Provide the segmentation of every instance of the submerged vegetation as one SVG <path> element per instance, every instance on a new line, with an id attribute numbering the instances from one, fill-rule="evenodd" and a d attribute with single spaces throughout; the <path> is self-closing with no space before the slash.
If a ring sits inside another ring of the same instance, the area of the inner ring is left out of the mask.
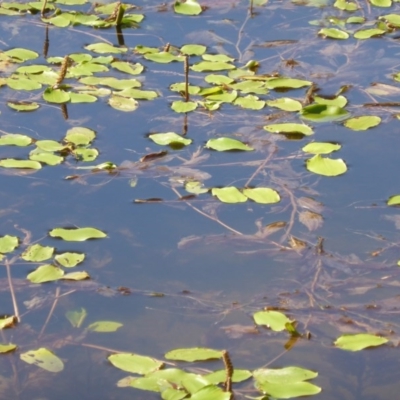
<path id="1" fill-rule="evenodd" d="M 37 2 L 3 2 L 0 6 L 0 18 L 30 29 L 41 28 L 44 40 L 41 54 L 35 46 L 2 43 L 0 89 L 5 99 L 1 117 L 27 115 L 32 132 L 0 131 L 0 169 L 16 180 L 26 176 L 55 182 L 59 177 L 69 189 L 75 183 L 96 191 L 118 180 L 128 181 L 135 194 L 131 207 L 168 207 L 189 210 L 218 226 L 219 232 L 198 235 L 196 228 L 178 242 L 179 252 L 196 245 L 208 248 L 227 246 L 234 257 L 259 254 L 263 263 L 272 259 L 296 265 L 296 270 L 288 280 L 289 287 L 266 283 L 266 295 L 247 302 L 219 302 L 184 291 L 178 294 L 132 289 L 127 282 L 116 289 L 101 285 L 97 270 L 72 270 L 86 264 L 91 252 L 71 249 L 68 244 L 110 238 L 123 228 L 104 229 L 105 204 L 94 228 L 85 219 L 79 227 L 58 222 L 45 238 L 33 241 L 30 229 L 13 224 L 15 232 L 1 230 L 0 257 L 7 275 L 0 290 L 11 294 L 11 309 L 2 309 L 0 354 L 2 364 L 0 393 L 11 398 L 23 398 L 32 386 L 51 399 L 52 387 L 21 366 L 21 361 L 51 373 L 63 373 L 68 354 L 58 355 L 64 348 L 76 346 L 101 352 L 111 365 L 132 375 L 118 378 L 117 386 L 151 392 L 164 400 L 249 398 L 254 399 L 283 399 L 322 394 L 325 398 L 356 398 L 335 392 L 335 383 L 328 386 L 306 357 L 284 367 L 279 359 L 300 345 L 318 352 L 323 344 L 336 352 L 354 352 L 377 347 L 398 346 L 397 305 L 392 293 L 399 285 L 397 278 L 400 261 L 398 239 L 370 232 L 361 234 L 382 244 L 381 248 L 371 251 L 367 259 L 326 250 L 324 238 L 314 233 L 324 227 L 325 211 L 318 185 L 329 191 L 326 180 L 343 179 L 358 162 L 351 158 L 351 142 L 344 135 L 362 135 L 397 122 L 399 102 L 391 100 L 400 94 L 395 60 L 390 63 L 392 70 L 383 72 L 386 81 L 361 83 L 351 78 L 365 72 L 363 61 L 351 59 L 369 39 L 395 46 L 400 22 L 397 3 L 386 0 L 372 0 L 364 5 L 349 1 L 293 1 L 290 6 L 261 0 L 216 2 L 189 0 L 160 4 L 144 0 L 135 5 L 122 3 L 98 4 L 83 0 L 61 0 Z M 131 351 L 89 342 L 88 333 L 114 333 L 124 331 L 127 321 L 100 319 L 87 324 L 88 310 L 69 304 L 64 319 L 71 324 L 57 339 L 47 331 L 61 299 L 93 289 L 101 294 L 138 295 L 151 298 L 174 298 L 223 315 L 222 319 L 237 310 L 245 313 L 250 325 L 235 323 L 223 328 L 229 337 L 260 336 L 267 347 L 283 340 L 283 351 L 258 366 L 261 345 L 256 354 L 235 354 L 235 346 L 199 346 L 200 339 L 192 335 L 193 346 L 163 350 L 164 357 Z M 253 37 L 265 24 L 266 13 L 303 9 L 308 35 L 303 41 L 319 48 L 308 63 L 298 35 L 284 23 L 278 23 L 272 41 Z M 105 142 L 102 113 L 108 120 L 111 135 L 121 120 L 144 135 L 135 138 L 134 160 L 109 159 Z M 151 17 L 175 21 L 178 27 L 209 23 L 221 28 L 221 34 L 210 30 L 190 32 L 178 43 L 167 43 L 157 34 L 158 22 L 146 23 Z M 43 113 L 61 113 L 67 129 L 57 125 L 57 136 L 52 132 L 37 134 Z M 382 209 L 400 206 L 400 193 L 373 194 Z M 66 32 L 79 32 L 79 43 L 50 47 Z M 38 312 L 49 309 L 42 325 L 23 324 L 27 314 Z M 239 222 L 249 218 L 250 212 L 256 214 L 254 233 Z M 23 280 L 15 276 L 15 267 L 22 263 L 29 266 Z M 32 298 L 24 301 L 25 311 L 21 312 L 21 289 L 35 292 Z M 142 112 L 149 125 L 142 129 L 134 118 Z M 42 295 L 40 291 L 50 281 L 55 287 L 53 293 Z M 71 121 L 69 114 L 78 110 L 86 117 Z M 154 183 L 150 191 L 137 183 L 143 179 Z M 225 27 L 234 28 L 235 38 L 223 36 Z M 398 215 L 385 215 L 399 227 Z M 314 68 L 316 54 L 321 58 L 321 69 Z M 76 204 L 72 204 L 67 217 L 73 219 Z M 228 209 L 231 222 L 219 216 Z M 400 190 L 396 180 L 389 190 Z M 375 293 L 384 286 L 389 294 Z M 364 297 L 373 292 L 378 301 Z M 151 225 L 160 224 L 155 213 Z M 342 302 L 343 292 L 351 299 Z M 362 206 L 372 210 L 377 204 Z M 364 296 L 359 302 L 351 296 Z M 79 205 L 86 197 L 79 195 Z M 123 270 L 121 282 L 127 281 Z M 283 57 L 292 54 L 300 59 Z"/>

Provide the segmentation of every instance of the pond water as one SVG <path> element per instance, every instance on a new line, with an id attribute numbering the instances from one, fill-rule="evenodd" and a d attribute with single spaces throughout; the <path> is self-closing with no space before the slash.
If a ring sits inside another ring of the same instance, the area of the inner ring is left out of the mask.
<path id="1" fill-rule="evenodd" d="M 88 1 L 50 1 L 43 21 L 40 16 L 41 3 L 26 3 L 29 13 L 18 3 L 3 3 L 0 8 L 1 112 L 0 162 L 1 236 L 18 236 L 19 246 L 5 254 L 0 280 L 1 315 L 15 317 L 14 325 L 1 330 L 1 344 L 14 343 L 18 348 L 0 355 L 0 398 L 25 399 L 129 399 L 160 399 L 161 393 L 123 386 L 125 376 L 140 376 L 115 368 L 107 358 L 122 351 L 165 360 L 164 354 L 173 349 L 199 347 L 228 351 L 235 368 L 253 371 L 259 368 L 302 367 L 319 373 L 312 383 L 323 390 L 315 398 L 356 400 L 395 399 L 400 387 L 396 374 L 400 323 L 398 307 L 400 218 L 397 207 L 387 205 L 389 198 L 400 193 L 399 165 L 400 127 L 398 115 L 400 84 L 393 78 L 400 67 L 396 18 L 381 16 L 400 12 L 398 3 L 354 4 L 354 13 L 340 9 L 354 3 L 255 1 L 223 0 L 216 2 L 200 0 L 203 9 L 197 17 L 174 12 L 174 4 L 139 0 L 125 14 L 144 15 L 123 28 L 118 40 L 114 24 L 99 28 L 70 22 L 73 18 L 94 15 L 103 20 L 115 10 L 115 4 L 102 12 Z M 79 281 L 48 279 L 52 282 L 31 283 L 26 276 L 45 263 L 61 267 L 51 256 L 31 261 L 20 258 L 22 252 L 34 244 L 55 247 L 54 254 L 69 252 L 86 254 L 83 263 L 64 272 L 86 271 L 91 279 Z M 206 45 L 206 54 L 231 56 L 233 60 L 214 60 L 215 71 L 199 70 L 201 55 L 190 55 L 189 84 L 214 89 L 217 96 L 237 95 L 229 100 L 192 93 L 195 110 L 185 113 L 172 109 L 185 95 L 169 88 L 172 84 L 186 81 L 180 48 L 188 44 Z M 347 169 L 336 174 L 336 164 L 328 167 L 333 176 L 306 168 L 313 155 L 301 149 L 310 142 L 340 143 L 340 150 L 324 156 L 329 160 L 343 159 Z M 52 151 L 63 161 L 49 166 L 41 158 L 41 168 L 8 168 L 7 159 L 27 160 L 41 140 L 51 140 L 68 147 Z M 212 189 L 223 188 L 270 188 L 279 193 L 279 201 L 268 204 L 248 199 L 240 203 L 213 196 Z M 123 97 L 117 88 L 84 80 L 89 76 L 136 80 L 136 88 L 157 93 L 154 99 L 142 100 L 149 92 L 124 97 L 124 112 L 109 99 Z M 333 343 L 344 334 L 367 333 L 388 339 L 386 344 L 356 352 L 341 350 Z M 300 337 L 255 324 L 253 314 L 263 310 L 276 310 L 293 320 Z M 68 241 L 48 235 L 55 228 L 93 227 L 107 234 L 105 238 L 82 241 Z M 304 108 L 318 96 L 334 101 L 339 94 L 347 99 L 347 104 L 328 108 L 326 120 L 304 118 Z M 216 151 L 209 147 L 209 139 L 230 137 L 250 146 L 254 151 Z M 291 122 L 312 127 L 312 135 L 270 133 L 264 126 Z M 188 372 L 203 374 L 224 368 L 222 361 L 185 363 L 168 360 Z M 192 140 L 188 145 L 161 146 L 151 140 L 150 134 L 168 132 Z M 69 63 L 66 77 L 56 84 L 63 57 L 76 54 L 115 58 Z M 233 385 L 235 398 L 261 398 L 252 378 Z M 64 101 L 42 98 L 47 87 L 54 94 L 91 92 L 96 101 L 70 98 Z M 63 368 L 39 368 L 44 361 L 28 352 L 47 348 Z M 80 144 L 66 138 L 67 131 L 83 127 L 96 135 L 86 143 Z M 364 130 L 350 129 L 348 121 L 357 116 L 377 116 L 376 123 Z M 139 46 L 147 46 L 157 55 L 173 54 L 177 61 L 166 63 L 153 61 Z M 32 140 L 25 146 L 4 145 L 1 141 L 18 132 Z M 287 111 L 264 103 L 257 109 L 255 101 L 267 102 L 281 98 L 298 108 Z M 138 74 L 118 71 L 114 62 L 145 67 Z M 91 51 L 86 46 L 105 42 L 121 53 Z M 300 89 L 287 81 L 274 90 L 270 84 L 280 77 L 302 80 Z M 6 52 L 19 47 L 38 54 L 21 59 Z M 355 31 L 380 28 L 377 36 L 358 40 Z M 209 189 L 192 196 L 184 187 L 190 181 Z M 36 103 L 40 107 L 32 112 L 16 111 L 9 106 Z M 231 82 L 207 83 L 210 73 L 232 78 Z M 16 68 L 36 65 L 47 66 L 50 70 L 31 73 Z M 325 29 L 334 28 L 350 35 L 344 40 L 326 37 L 339 34 Z M 82 160 L 84 148 L 96 149 L 98 154 Z M 101 72 L 87 72 L 88 64 L 106 66 Z M 241 82 L 259 82 L 251 88 L 231 86 Z M 42 81 L 41 87 L 29 91 L 27 82 Z M 255 97 L 240 105 L 237 99 L 250 95 Z M 356 25 L 348 17 L 363 17 Z M 347 121 L 337 116 L 345 109 Z M 113 163 L 113 167 L 104 170 L 104 163 Z M 310 92 L 311 82 L 318 87 Z M 110 90 L 100 95 L 99 88 Z"/>

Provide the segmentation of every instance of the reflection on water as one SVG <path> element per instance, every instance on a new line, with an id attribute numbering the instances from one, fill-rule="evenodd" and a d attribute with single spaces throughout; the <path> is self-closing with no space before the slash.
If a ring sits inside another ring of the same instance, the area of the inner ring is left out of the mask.
<path id="1" fill-rule="evenodd" d="M 25 134 L 33 138 L 61 141 L 70 126 L 85 126 L 97 131 L 95 146 L 101 153 L 95 164 L 110 161 L 122 168 L 112 172 L 79 170 L 82 163 L 71 159 L 57 167 L 46 167 L 32 175 L 21 171 L 1 171 L 1 233 L 22 237 L 21 228 L 32 232 L 31 240 L 64 251 L 86 252 L 84 267 L 92 279 L 88 282 L 29 284 L 24 277 L 36 267 L 16 260 L 11 267 L 16 302 L 20 307 L 21 321 L 15 328 L 2 331 L 2 342 L 18 343 L 18 352 L 0 357 L 0 398 L 30 399 L 109 398 L 159 399 L 158 394 L 114 386 L 128 374 L 111 366 L 106 357 L 114 351 L 126 351 L 161 358 L 170 348 L 202 346 L 229 350 L 236 368 L 278 367 L 296 364 L 320 372 L 314 383 L 323 388 L 320 399 L 393 399 L 398 392 L 396 351 L 388 346 L 351 354 L 333 348 L 332 343 L 341 333 L 372 332 L 387 336 L 396 347 L 398 340 L 398 258 L 397 209 L 386 207 L 385 199 L 399 192 L 399 179 L 391 172 L 398 163 L 398 126 L 392 109 L 376 109 L 384 123 L 371 131 L 353 132 L 336 123 L 314 124 L 316 140 L 342 143 L 341 155 L 350 167 L 348 173 L 338 178 L 320 178 L 307 172 L 301 148 L 315 138 L 291 141 L 261 129 L 265 124 L 298 120 L 296 115 L 266 108 L 260 112 L 238 109 L 226 104 L 217 112 L 196 111 L 185 117 L 170 110 L 170 103 L 180 97 L 167 89 L 170 84 L 184 80 L 181 65 L 152 63 L 131 52 L 124 59 L 143 63 L 147 69 L 140 78 L 148 89 L 157 89 L 163 95 L 153 101 L 140 101 L 140 108 L 133 113 L 116 112 L 102 99 L 93 104 L 68 104 L 68 120 L 58 105 L 44 103 L 36 113 L 11 112 L 4 102 L 11 99 L 41 101 L 41 95 L 15 91 L 3 86 L 2 127 L 5 132 Z M 389 37 L 368 41 L 326 41 L 316 37 L 317 28 L 308 21 L 326 19 L 326 9 L 273 3 L 257 8 L 251 19 L 245 3 L 236 1 L 211 3 L 203 16 L 192 18 L 174 15 L 170 9 L 159 13 L 149 1 L 140 1 L 146 19 L 140 29 L 123 31 L 126 47 L 172 45 L 179 47 L 189 42 L 207 45 L 210 53 L 226 53 L 238 59 L 241 66 L 251 59 L 260 60 L 259 74 L 278 73 L 316 82 L 325 96 L 336 94 L 342 84 L 355 85 L 347 94 L 350 112 L 360 114 L 358 105 L 372 100 L 363 90 L 373 82 L 388 82 L 388 74 L 398 67 L 393 53 L 395 42 Z M 188 176 L 203 181 L 206 188 L 226 186 L 270 186 L 279 191 L 282 201 L 272 206 L 248 202 L 237 205 L 220 204 L 207 193 L 192 199 L 178 199 L 177 192 L 184 196 L 183 182 Z M 114 30 L 94 30 L 82 27 L 62 29 L 49 28 L 49 57 L 82 51 L 84 45 L 105 39 L 117 43 Z M 45 28 L 37 18 L 15 19 L 15 25 L 2 15 L 2 49 L 26 47 L 42 53 Z M 300 333 L 309 333 L 309 339 L 299 338 L 290 350 L 284 350 L 290 336 L 254 326 L 252 313 L 265 308 L 278 308 L 297 321 Z M 186 149 L 170 150 L 165 158 L 140 163 L 141 156 L 161 150 L 147 138 L 150 132 L 185 132 L 195 142 Z M 94 226 L 108 233 L 106 240 L 70 244 L 47 237 L 48 230 L 58 226 Z M 55 375 L 21 361 L 18 354 L 41 346 L 53 350 L 65 363 L 64 372 Z M 208 139 L 224 134 L 252 144 L 254 152 L 215 153 L 202 148 Z M 0 276 L 1 314 L 13 315 L 13 304 L 5 267 Z M 92 323 L 101 320 L 122 322 L 123 327 L 112 334 L 85 330 Z M 73 327 L 64 314 L 84 308 L 88 314 L 82 326 Z M 26 158 L 26 148 L 0 147 L 0 158 Z M 263 96 L 292 96 L 300 101 L 305 97 L 303 89 Z M 251 383 L 238 384 L 238 399 L 244 393 L 256 396 Z M 203 75 L 190 71 L 191 83 L 204 86 Z M 160 198 L 164 202 L 139 204 L 134 200 Z M 201 366 L 210 370 L 223 367 L 215 361 Z M 379 61 L 379 68 L 368 66 L 371 59 Z M 79 175 L 74 180 L 65 180 L 68 175 Z M 370 20 L 380 13 L 373 8 Z"/>

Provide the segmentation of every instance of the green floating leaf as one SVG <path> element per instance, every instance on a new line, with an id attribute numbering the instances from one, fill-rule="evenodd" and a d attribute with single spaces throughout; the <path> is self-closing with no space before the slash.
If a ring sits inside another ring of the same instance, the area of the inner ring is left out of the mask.
<path id="1" fill-rule="evenodd" d="M 55 260 L 61 265 L 68 268 L 70 267 L 74 267 L 80 263 L 85 259 L 85 254 L 81 253 L 77 253 L 67 252 L 55 256 Z"/>
<path id="2" fill-rule="evenodd" d="M 331 106 L 341 107 L 341 108 L 345 107 L 347 103 L 347 99 L 343 96 L 340 95 L 332 99 L 329 99 L 318 96 L 314 96 L 314 99 L 315 103 L 319 104 L 323 104 Z"/>
<path id="3" fill-rule="evenodd" d="M 61 228 L 56 228 L 50 231 L 49 234 L 52 237 L 59 237 L 66 241 L 85 241 L 89 239 L 94 239 L 103 238 L 107 236 L 105 233 L 95 228 L 87 227 L 85 228 L 71 228 L 67 229 Z"/>
<path id="4" fill-rule="evenodd" d="M 307 125 L 295 123 L 281 123 L 279 124 L 273 124 L 267 125 L 263 127 L 266 131 L 274 133 L 299 133 L 308 136 L 308 135 L 312 135 L 314 133 L 312 129 L 312 128 Z"/>
<path id="5" fill-rule="evenodd" d="M 90 162 L 96 159 L 99 153 L 97 149 L 89 148 L 78 148 L 73 151 L 73 152 L 76 157 L 85 162 Z"/>
<path id="6" fill-rule="evenodd" d="M 303 396 L 314 395 L 320 393 L 322 389 L 317 386 L 305 381 L 314 378 L 319 375 L 315 372 L 298 367 L 288 367 L 280 369 L 259 369 L 254 371 L 253 375 L 256 382 L 256 387 L 263 392 L 275 398 L 281 399 L 285 399 Z"/>
<path id="7" fill-rule="evenodd" d="M 342 159 L 336 159 L 334 160 L 329 158 L 325 158 L 318 154 L 306 161 L 306 166 L 308 170 L 314 173 L 326 176 L 337 176 L 343 174 L 347 171 L 347 167 L 345 163 Z"/>
<path id="8" fill-rule="evenodd" d="M 229 151 L 233 150 L 244 151 L 251 151 L 255 149 L 246 144 L 238 140 L 226 137 L 221 137 L 219 138 L 211 139 L 207 141 L 205 147 L 208 148 L 218 151 Z"/>
<path id="9" fill-rule="evenodd" d="M 82 324 L 86 318 L 87 314 L 87 311 L 83 308 L 79 309 L 81 310 L 69 311 L 65 314 L 66 317 L 73 327 L 78 328 L 80 328 Z"/>
<path id="10" fill-rule="evenodd" d="M 35 59 L 39 57 L 38 53 L 28 49 L 20 48 L 16 48 L 4 52 L 7 56 L 14 59 L 18 62 L 22 62 Z"/>
<path id="11" fill-rule="evenodd" d="M 223 391 L 223 389 L 213 385 L 208 386 L 204 387 L 190 396 L 190 399 L 195 400 L 230 400 L 231 398 L 231 394 L 232 393 Z"/>
<path id="12" fill-rule="evenodd" d="M 66 280 L 70 280 L 79 281 L 83 280 L 90 279 L 90 278 L 89 274 L 85 271 L 79 271 L 75 272 L 71 272 L 64 275 L 61 279 Z"/>
<path id="13" fill-rule="evenodd" d="M 282 331 L 286 330 L 286 323 L 292 323 L 293 321 L 291 320 L 282 313 L 277 311 L 271 311 L 259 311 L 252 315 L 257 325 L 265 325 L 274 331 Z"/>
<path id="14" fill-rule="evenodd" d="M 16 321 L 16 317 L 14 316 L 10 316 L 8 317 L 0 318 L 0 329 L 4 329 L 13 327 L 14 326 Z"/>
<path id="15" fill-rule="evenodd" d="M 30 153 L 29 157 L 31 160 L 40 162 L 49 165 L 53 166 L 61 164 L 64 160 L 64 157 L 56 155 L 52 153 L 40 151 L 41 150 L 36 149 L 31 152 Z"/>
<path id="16" fill-rule="evenodd" d="M 284 97 L 285 98 L 280 98 L 275 100 L 271 100 L 266 102 L 268 106 L 275 107 L 285 111 L 293 112 L 294 111 L 299 111 L 302 109 L 302 105 L 299 101 Z"/>
<path id="17" fill-rule="evenodd" d="M 109 100 L 108 103 L 111 107 L 120 111 L 127 112 L 135 111 L 138 107 L 139 104 L 135 99 L 131 98 L 121 97 L 123 96 L 112 95 Z"/>
<path id="18" fill-rule="evenodd" d="M 70 94 L 60 89 L 56 89 L 48 88 L 44 91 L 43 95 L 43 99 L 48 102 L 51 103 L 55 103 L 59 104 L 68 102 L 70 99 Z"/>
<path id="19" fill-rule="evenodd" d="M 348 33 L 343 31 L 336 28 L 323 28 L 317 33 L 320 35 L 326 38 L 344 40 L 349 38 L 349 34 Z"/>
<path id="20" fill-rule="evenodd" d="M 11 352 L 17 349 L 17 345 L 13 344 L 1 344 L 0 342 L 0 354 L 3 354 Z"/>
<path id="21" fill-rule="evenodd" d="M 233 89 L 241 91 L 241 93 L 267 94 L 269 91 L 265 86 L 265 82 L 263 81 L 259 81 L 245 80 L 241 82 L 230 84 L 229 80 L 233 81 L 229 77 L 224 77 L 227 78 L 228 82 L 222 82 L 219 84 L 223 84 L 228 85 Z M 207 81 L 207 77 L 205 80 Z"/>
<path id="22" fill-rule="evenodd" d="M 312 142 L 303 147 L 302 150 L 305 152 L 313 154 L 329 154 L 340 149 L 342 145 L 332 143 L 322 142 Z"/>
<path id="23" fill-rule="evenodd" d="M 156 144 L 165 146 L 166 145 L 174 145 L 179 144 L 183 146 L 185 146 L 191 144 L 192 140 L 187 138 L 185 138 L 173 132 L 168 132 L 166 133 L 158 133 L 149 135 L 149 138 L 155 142 Z"/>
<path id="24" fill-rule="evenodd" d="M 56 141 L 52 140 L 39 140 L 35 142 L 35 145 L 41 150 L 51 152 L 56 151 L 60 151 L 64 150 L 67 146 L 63 145 Z"/>
<path id="25" fill-rule="evenodd" d="M 180 1 L 176 1 L 174 5 L 174 11 L 179 14 L 188 15 L 198 15 L 202 12 L 202 8 L 199 3 L 195 0 L 185 0 L 185 2 Z"/>
<path id="26" fill-rule="evenodd" d="M 201 194 L 206 193 L 210 190 L 206 188 L 205 189 L 203 183 L 199 181 L 189 181 L 184 184 L 184 186 L 185 190 L 190 193 L 195 194 Z M 1 254 L 1 249 L 0 252 Z"/>
<path id="27" fill-rule="evenodd" d="M 2 159 L 4 160 L 0 160 L 0 167 L 7 168 L 28 169 L 33 169 L 37 170 L 42 168 L 41 164 L 39 162 L 35 161 L 27 160 L 7 159 Z"/>
<path id="28" fill-rule="evenodd" d="M 387 8 L 391 7 L 392 3 L 392 0 L 370 0 L 371 4 L 377 7 Z"/>
<path id="29" fill-rule="evenodd" d="M 282 399 L 297 398 L 303 396 L 308 396 L 317 394 L 321 392 L 321 388 L 315 385 L 308 382 L 293 382 L 283 384 L 281 383 L 273 383 L 266 381 L 262 383 L 256 383 L 256 387 L 264 393 L 278 399 Z"/>
<path id="30" fill-rule="evenodd" d="M 360 117 L 356 117 L 348 119 L 344 124 L 347 128 L 357 131 L 361 131 L 366 130 L 379 125 L 381 121 L 381 118 L 377 116 L 358 116 Z"/>
<path id="31" fill-rule="evenodd" d="M 114 332 L 116 331 L 124 325 L 120 323 L 112 321 L 96 321 L 88 326 L 86 329 L 90 331 L 97 332 L 107 333 L 108 332 Z"/>
<path id="32" fill-rule="evenodd" d="M 126 62 L 119 61 L 115 61 L 110 65 L 114 68 L 122 72 L 133 75 L 137 75 L 141 73 L 144 69 L 143 65 L 139 63 L 133 64 Z"/>
<path id="33" fill-rule="evenodd" d="M 378 18 L 381 20 L 383 20 L 389 23 L 394 27 L 400 27 L 400 15 L 398 14 L 387 14 L 389 15 L 384 15 Z"/>
<path id="34" fill-rule="evenodd" d="M 193 111 L 197 108 L 197 102 L 189 101 L 188 102 L 182 101 L 174 101 L 171 106 L 171 109 L 179 113 L 185 113 Z"/>
<path id="35" fill-rule="evenodd" d="M 101 54 L 110 53 L 115 54 L 119 54 L 127 52 L 129 50 L 126 48 L 118 48 L 106 43 L 94 43 L 96 44 L 92 44 L 85 46 L 85 49 Z"/>
<path id="36" fill-rule="evenodd" d="M 20 112 L 28 112 L 33 111 L 39 108 L 40 106 L 38 103 L 34 102 L 14 102 L 8 101 L 7 104 L 8 108 L 9 106 L 10 108 Z"/>
<path id="37" fill-rule="evenodd" d="M 346 0 L 336 0 L 335 4 L 334 2 L 334 7 L 344 11 L 356 11 L 358 8 L 357 4 Z"/>
<path id="38" fill-rule="evenodd" d="M 360 30 L 354 33 L 354 37 L 357 39 L 363 40 L 368 39 L 372 37 L 380 36 L 386 33 L 386 31 L 381 29 L 373 28 L 371 29 L 366 29 Z"/>
<path id="39" fill-rule="evenodd" d="M 388 339 L 378 336 L 371 334 L 349 334 L 347 335 L 342 335 L 334 342 L 335 346 L 344 350 L 353 351 L 357 351 L 362 350 L 369 347 L 374 347 L 382 345 L 388 342 Z"/>
<path id="40" fill-rule="evenodd" d="M 280 201 L 280 197 L 278 192 L 270 188 L 265 188 L 259 187 L 261 188 L 249 188 L 243 189 L 243 194 L 255 202 L 261 204 L 271 204 L 276 203 Z"/>
<path id="41" fill-rule="evenodd" d="M 219 85 L 226 84 L 226 85 L 230 84 L 235 81 L 231 78 L 224 75 L 209 74 L 204 78 L 207 83 Z M 262 81 L 262 85 L 264 84 Z"/>
<path id="42" fill-rule="evenodd" d="M 217 62 L 207 61 L 204 61 L 197 63 L 190 67 L 193 70 L 197 72 L 212 71 L 232 70 L 236 68 L 234 65 L 226 62 Z"/>
<path id="43" fill-rule="evenodd" d="M 198 56 L 199 56 L 205 53 L 206 50 L 206 46 L 193 44 L 188 44 L 181 47 L 180 52 L 183 54 Z"/>
<path id="44" fill-rule="evenodd" d="M 2 254 L 11 252 L 15 250 L 19 245 L 19 241 L 17 237 L 15 236 L 6 235 L 2 237 L 0 237 L 0 253 Z"/>
<path id="45" fill-rule="evenodd" d="M 30 145 L 32 142 L 32 138 L 29 137 L 25 135 L 19 134 L 6 134 L 1 136 L 0 137 L 0 146 L 7 145 L 11 145 L 20 146 L 22 147 Z"/>
<path id="46" fill-rule="evenodd" d="M 322 104 L 314 104 L 303 108 L 300 112 L 301 117 L 305 119 L 317 122 L 322 122 L 342 120 L 347 118 L 349 114 L 345 109 L 339 107 Z"/>
<path id="47" fill-rule="evenodd" d="M 213 188 L 212 191 L 212 195 L 217 197 L 221 202 L 228 203 L 237 203 L 246 202 L 248 198 L 235 187 L 226 187 L 224 188 Z"/>
<path id="48" fill-rule="evenodd" d="M 27 279 L 31 282 L 34 283 L 42 283 L 51 281 L 55 281 L 61 279 L 64 274 L 64 271 L 59 268 L 49 264 L 47 264 L 39 267 L 34 271 L 27 275 Z"/>
<path id="49" fill-rule="evenodd" d="M 274 89 L 287 88 L 296 89 L 308 86 L 311 86 L 312 82 L 310 81 L 303 80 L 291 78 L 279 77 L 277 78 L 273 78 L 269 79 L 265 82 L 265 86 L 269 89 Z"/>
<path id="50" fill-rule="evenodd" d="M 141 83 L 135 79 L 117 79 L 113 77 L 94 77 L 89 76 L 84 78 L 79 79 L 79 83 L 80 82 L 87 85 L 102 85 L 110 87 L 119 90 L 123 90 L 136 87 L 140 87 Z"/>
<path id="51" fill-rule="evenodd" d="M 165 354 L 165 358 L 171 360 L 183 361 L 190 362 L 201 361 L 215 359 L 220 359 L 222 356 L 222 351 L 205 348 L 201 348 L 198 347 L 194 348 L 185 348 L 177 349 L 170 351 Z"/>
<path id="52" fill-rule="evenodd" d="M 206 61 L 219 62 L 231 62 L 235 59 L 224 54 L 205 54 L 201 57 Z"/>
<path id="53" fill-rule="evenodd" d="M 399 195 L 395 195 L 390 197 L 387 202 L 387 205 L 391 206 L 396 205 L 400 205 L 400 193 Z M 3 252 L 0 247 L 0 253 L 4 253 Z"/>
<path id="54" fill-rule="evenodd" d="M 127 372 L 144 375 L 158 370 L 162 368 L 163 363 L 155 359 L 148 357 L 135 354 L 127 353 L 117 353 L 119 354 L 114 354 L 108 357 L 108 359 L 111 363 L 115 367 Z"/>
<path id="55" fill-rule="evenodd" d="M 44 246 L 43 246 L 39 244 L 35 244 L 31 246 L 30 246 L 22 253 L 21 258 L 25 260 L 25 261 L 40 262 L 48 259 L 52 257 L 54 251 L 54 247 Z"/>
<path id="56" fill-rule="evenodd" d="M 40 89 L 43 86 L 38 82 L 36 82 L 26 78 L 19 78 L 11 77 L 6 80 L 6 82 L 7 86 L 14 90 L 24 90 L 28 91 Z"/>
<path id="57" fill-rule="evenodd" d="M 145 59 L 155 62 L 165 64 L 165 63 L 169 63 L 177 61 L 183 61 L 184 57 L 180 56 L 176 56 L 169 52 L 163 51 L 162 52 L 154 53 L 146 53 L 144 56 Z"/>
<path id="58" fill-rule="evenodd" d="M 69 129 L 66 134 L 65 139 L 68 143 L 72 143 L 76 145 L 77 146 L 84 146 L 88 145 L 95 139 L 96 133 L 96 132 L 88 128 L 82 127 L 74 127 L 70 129 Z"/>
<path id="59" fill-rule="evenodd" d="M 356 16 L 352 17 L 347 18 L 346 23 L 358 24 L 362 24 L 367 20 L 363 17 Z"/>
<path id="60" fill-rule="evenodd" d="M 30 351 L 20 354 L 20 359 L 27 363 L 35 365 L 47 371 L 56 373 L 63 371 L 64 367 L 62 360 L 56 356 L 53 352 L 45 348 L 38 348 L 40 349 Z"/>
<path id="61" fill-rule="evenodd" d="M 237 97 L 237 91 L 234 90 L 230 92 L 225 92 L 218 94 L 212 94 L 207 96 L 206 99 L 209 101 L 215 101 L 219 102 L 232 103 Z"/>
<path id="62" fill-rule="evenodd" d="M 219 370 L 204 376 L 204 378 L 212 384 L 217 384 L 224 383 L 226 379 L 226 370 Z M 252 373 L 248 370 L 234 369 L 232 377 L 232 382 L 237 383 L 242 382 L 252 377 Z"/>
<path id="63" fill-rule="evenodd" d="M 79 103 L 92 103 L 97 101 L 97 99 L 95 96 L 88 94 L 78 93 L 74 93 L 73 92 L 69 93 L 70 96 L 70 100 L 72 104 Z"/>
<path id="64" fill-rule="evenodd" d="M 236 98 L 233 104 L 241 107 L 247 109 L 260 110 L 265 107 L 266 102 L 262 100 L 260 100 L 257 96 L 249 95 L 248 96 Z"/>
<path id="65" fill-rule="evenodd" d="M 138 389 L 151 391 L 156 392 L 161 392 L 162 388 L 159 382 L 169 383 L 177 387 L 182 387 L 182 383 L 185 378 L 195 374 L 190 374 L 180 369 L 174 368 L 155 370 L 149 373 L 144 377 L 136 378 L 128 381 L 128 386 L 130 386 Z"/>
<path id="66" fill-rule="evenodd" d="M 173 91 L 180 92 L 185 92 L 186 88 L 186 86 L 185 82 L 181 82 L 179 83 L 175 83 L 170 86 L 169 89 Z M 188 85 L 188 91 L 190 95 L 194 95 L 199 93 L 200 91 L 200 87 L 198 86 Z"/>

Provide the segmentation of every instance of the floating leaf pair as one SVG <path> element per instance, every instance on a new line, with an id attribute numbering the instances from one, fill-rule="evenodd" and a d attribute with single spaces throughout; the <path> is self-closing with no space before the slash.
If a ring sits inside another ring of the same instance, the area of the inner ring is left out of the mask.
<path id="1" fill-rule="evenodd" d="M 257 203 L 264 204 L 271 204 L 276 203 L 280 201 L 280 197 L 278 193 L 274 190 L 270 188 L 246 188 L 241 191 L 235 187 L 226 187 L 224 188 L 213 188 L 211 192 L 215 196 L 222 202 L 227 203 L 240 203 L 245 202 L 250 199 Z"/>

